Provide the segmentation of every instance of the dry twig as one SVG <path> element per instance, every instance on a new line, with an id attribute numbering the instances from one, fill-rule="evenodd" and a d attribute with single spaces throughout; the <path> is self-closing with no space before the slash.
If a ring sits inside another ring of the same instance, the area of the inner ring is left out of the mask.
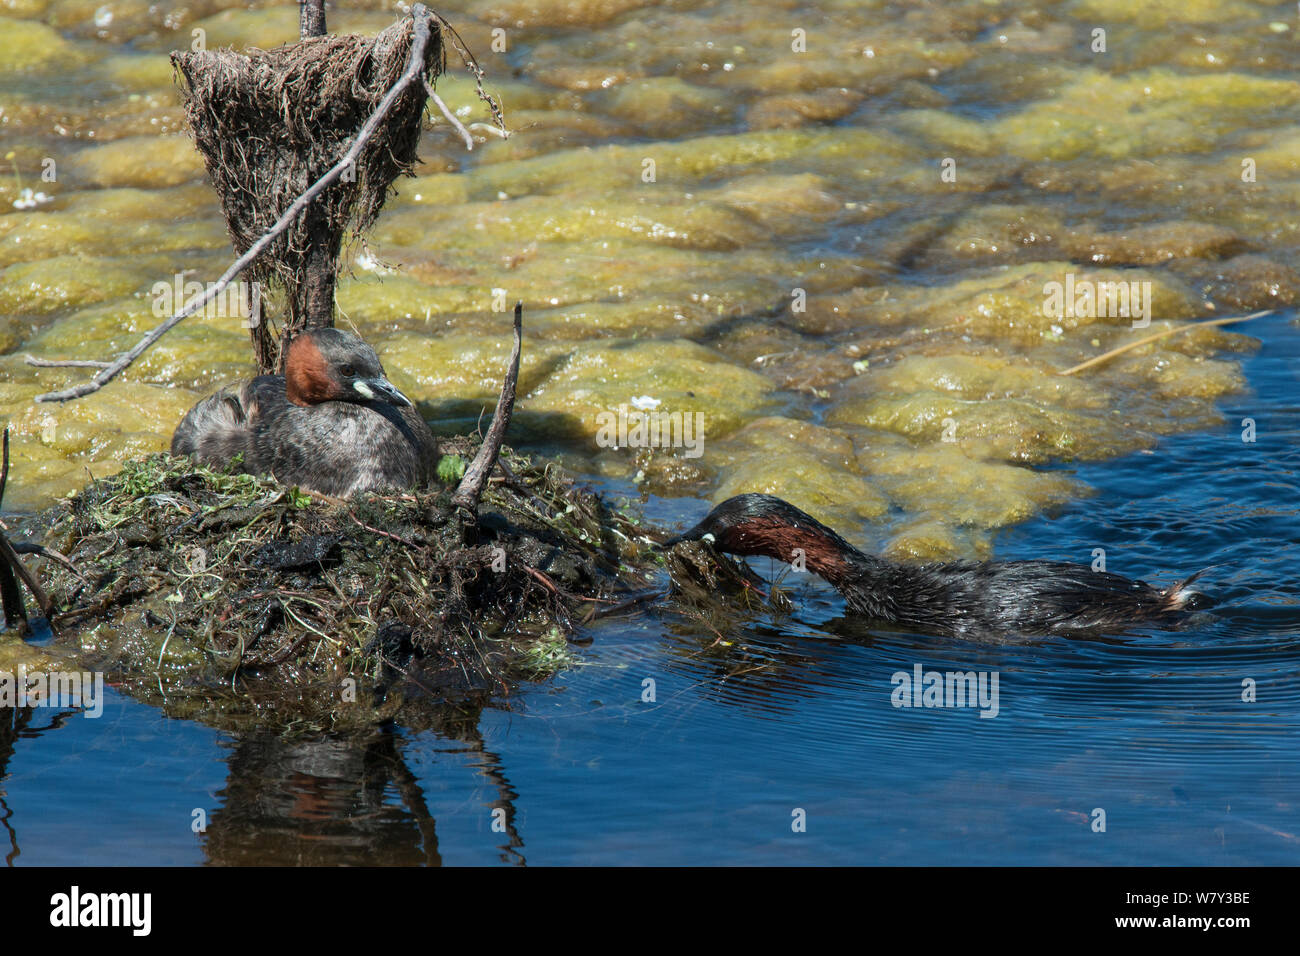
<path id="1" fill-rule="evenodd" d="M 479 450 L 469 465 L 451 501 L 459 510 L 463 521 L 467 527 L 476 525 L 478 503 L 487 480 L 497 461 L 501 445 L 512 416 L 516 393 L 522 342 L 522 303 L 517 301 L 514 311 L 514 336 L 512 353 L 493 418 Z"/>
<path id="2" fill-rule="evenodd" d="M 53 619 L 54 603 L 32 573 L 25 566 L 3 532 L 0 532 L 0 595 L 7 627 L 17 620 L 25 626 L 27 621 L 26 609 L 16 579 L 20 579 L 27 586 L 47 620 Z M 3 436 L 3 460 L 0 466 L 0 503 L 2 503 L 9 470 L 9 429 L 5 428 Z"/>
<path id="3" fill-rule="evenodd" d="M 1276 310 L 1265 310 L 1243 316 L 1229 317 L 1200 321 L 1154 333 L 1112 349 L 1100 355 L 1058 373 L 1063 376 L 1071 375 L 1101 363 L 1145 344 L 1194 328 L 1220 326 L 1238 323 L 1266 316 L 1272 314 Z"/>

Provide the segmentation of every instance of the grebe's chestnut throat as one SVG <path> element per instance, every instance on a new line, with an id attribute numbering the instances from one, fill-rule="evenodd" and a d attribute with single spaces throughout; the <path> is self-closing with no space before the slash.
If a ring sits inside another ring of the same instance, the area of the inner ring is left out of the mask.
<path id="1" fill-rule="evenodd" d="M 237 387 L 224 389 L 193 406 L 177 428 L 170 447 L 174 455 L 192 454 L 198 461 L 216 467 L 227 467 L 239 455 L 243 471 L 272 475 L 281 482 L 332 495 L 346 496 L 358 491 L 404 490 L 428 484 L 435 472 L 438 456 L 436 440 L 408 398 L 388 381 L 376 352 L 354 334 L 327 327 L 302 333 L 289 344 L 285 376 L 260 376 Z"/>
<path id="2" fill-rule="evenodd" d="M 710 540 L 718 550 L 738 555 L 765 555 L 791 564 L 801 557 L 805 567 L 833 584 L 843 595 L 850 611 L 884 622 L 949 635 L 989 633 L 1045 634 L 1122 629 L 1143 622 L 1171 626 L 1188 611 L 1210 606 L 1213 601 L 1188 587 L 1197 575 L 1163 590 L 1111 573 L 1093 571 L 1088 566 L 1054 561 L 956 562 L 905 566 L 863 553 L 814 518 L 777 496 L 747 493 L 718 504 L 696 527 L 664 543 L 665 547 L 684 541 Z"/>

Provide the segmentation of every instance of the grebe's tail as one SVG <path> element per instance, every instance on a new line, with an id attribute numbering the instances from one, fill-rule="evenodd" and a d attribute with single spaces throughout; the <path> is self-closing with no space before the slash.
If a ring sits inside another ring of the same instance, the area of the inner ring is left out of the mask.
<path id="1" fill-rule="evenodd" d="M 194 455 L 200 462 L 225 466 L 236 453 L 247 453 L 249 411 L 239 388 L 224 388 L 192 407 L 176 429 L 171 444 L 171 454 L 176 455 Z"/>

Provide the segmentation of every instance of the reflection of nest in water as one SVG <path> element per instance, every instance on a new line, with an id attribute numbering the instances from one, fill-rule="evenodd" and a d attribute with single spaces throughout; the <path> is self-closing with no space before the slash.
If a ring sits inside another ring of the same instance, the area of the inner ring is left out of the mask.
<path id="1" fill-rule="evenodd" d="M 365 122 L 404 71 L 410 55 L 413 24 L 409 17 L 373 37 L 349 35 L 315 37 L 269 52 L 198 51 L 172 54 L 172 62 L 185 78 L 184 99 L 195 142 L 219 197 L 234 247 L 241 254 L 273 226 L 294 200 L 341 159 Z M 302 281 L 310 247 L 324 245 L 330 253 L 330 268 L 336 272 L 344 231 L 360 234 L 374 222 L 396 177 L 413 168 L 426 98 L 422 84 L 408 85 L 361 151 L 355 170 L 325 191 L 255 262 L 250 275 L 258 281 L 277 280 L 287 291 L 292 316 L 303 314 Z M 435 78 L 445 67 L 441 28 L 436 18 L 425 51 L 425 74 Z"/>
<path id="2" fill-rule="evenodd" d="M 232 716 L 264 707 L 301 725 L 348 724 L 350 710 L 362 724 L 396 710 L 405 698 L 443 698 L 508 691 L 517 679 L 545 676 L 571 663 L 566 633 L 595 610 L 620 604 L 616 591 L 644 584 L 653 560 L 636 525 L 557 473 L 502 451 L 511 477 L 488 484 L 482 503 L 479 542 L 465 546 L 448 490 L 328 502 L 253 476 L 214 472 L 166 455 L 128 463 L 117 476 L 96 482 L 42 516 L 48 545 L 66 554 L 78 571 L 47 561 L 42 573 L 63 612 L 55 620 L 62 631 L 79 630 L 86 664 L 109 672 L 142 696 L 163 698 L 185 716 Z M 347 678 L 356 679 L 354 700 L 374 706 L 348 707 Z"/>

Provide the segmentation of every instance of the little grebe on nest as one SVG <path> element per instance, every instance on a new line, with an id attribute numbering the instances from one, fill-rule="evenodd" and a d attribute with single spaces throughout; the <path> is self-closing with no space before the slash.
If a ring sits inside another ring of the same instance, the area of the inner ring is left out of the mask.
<path id="1" fill-rule="evenodd" d="M 173 435 L 171 451 L 215 467 L 226 467 L 239 455 L 243 472 L 271 475 L 283 483 L 342 498 L 358 491 L 399 491 L 427 485 L 435 475 L 438 458 L 437 441 L 410 401 L 388 381 L 376 352 L 354 334 L 328 327 L 301 333 L 290 342 L 285 375 L 263 375 L 203 399 L 187 413 Z"/>

